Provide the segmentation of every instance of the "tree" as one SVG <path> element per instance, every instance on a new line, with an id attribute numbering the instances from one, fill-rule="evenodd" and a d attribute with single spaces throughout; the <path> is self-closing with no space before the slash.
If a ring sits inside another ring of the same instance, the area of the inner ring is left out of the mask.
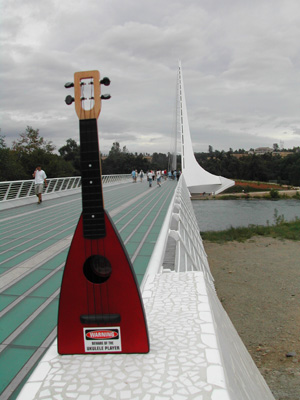
<path id="1" fill-rule="evenodd" d="M 164 170 L 168 168 L 168 158 L 166 154 L 160 153 L 156 153 L 155 151 L 152 156 L 151 168 L 155 170 Z"/>
<path id="2" fill-rule="evenodd" d="M 121 151 L 119 142 L 114 142 L 109 153 L 109 157 L 110 156 L 120 155 Z"/>
<path id="3" fill-rule="evenodd" d="M 300 186 L 300 153 L 294 153 L 292 154 L 287 156 L 279 160 L 280 166 L 280 175 L 283 180 L 287 180 L 291 184 L 296 186 Z"/>
<path id="4" fill-rule="evenodd" d="M 5 141 L 5 137 L 4 135 L 0 135 L 0 149 L 3 149 L 7 147 Z"/>
<path id="5" fill-rule="evenodd" d="M 25 179 L 26 178 L 26 174 L 21 164 L 18 160 L 15 153 L 10 150 L 6 145 L 5 140 L 5 136 L 0 134 L 0 181 L 5 181 Z"/>
<path id="6" fill-rule="evenodd" d="M 67 144 L 63 146 L 58 150 L 62 158 L 66 161 L 71 163 L 75 169 L 77 173 L 75 174 L 80 174 L 80 147 L 75 140 L 70 138 L 66 142 Z"/>
<path id="7" fill-rule="evenodd" d="M 55 147 L 50 140 L 48 143 L 45 139 L 39 135 L 39 129 L 34 130 L 31 126 L 27 126 L 25 132 L 21 133 L 19 140 L 13 142 L 13 146 L 12 149 L 18 153 L 22 153 L 29 154 L 36 150 L 41 149 L 48 153 L 52 153 L 55 149 Z"/>
<path id="8" fill-rule="evenodd" d="M 51 141 L 46 141 L 41 135 L 40 137 L 39 129 L 34 129 L 30 126 L 27 126 L 26 131 L 20 134 L 20 139 L 13 142 L 12 149 L 18 161 L 22 166 L 22 167 L 25 172 L 27 180 L 32 178 L 32 174 L 37 165 L 42 165 L 44 169 L 49 163 L 49 156 L 53 155 L 52 153 L 55 148 Z M 46 175 L 51 176 L 52 174 L 48 170 Z"/>
<path id="9" fill-rule="evenodd" d="M 67 161 L 61 157 L 55 154 L 49 154 L 48 157 L 47 162 L 45 162 L 45 168 L 48 177 L 66 177 L 80 175 L 80 173 L 76 170 L 75 170 L 73 165 L 71 161 Z"/>
<path id="10" fill-rule="evenodd" d="M 149 163 L 147 159 L 140 153 L 139 155 L 135 155 L 131 153 L 127 150 L 126 146 L 123 147 L 121 152 L 121 147 L 119 142 L 114 142 L 109 153 L 107 158 L 102 161 L 102 174 L 123 174 L 130 173 L 134 169 L 146 171 L 149 167 Z"/>

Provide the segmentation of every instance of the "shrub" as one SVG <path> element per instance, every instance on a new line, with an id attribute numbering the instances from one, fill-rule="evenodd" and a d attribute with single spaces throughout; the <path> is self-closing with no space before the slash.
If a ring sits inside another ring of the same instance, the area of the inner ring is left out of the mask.
<path id="1" fill-rule="evenodd" d="M 279 191 L 275 189 L 272 188 L 270 191 L 270 197 L 273 199 L 278 199 L 280 198 Z"/>

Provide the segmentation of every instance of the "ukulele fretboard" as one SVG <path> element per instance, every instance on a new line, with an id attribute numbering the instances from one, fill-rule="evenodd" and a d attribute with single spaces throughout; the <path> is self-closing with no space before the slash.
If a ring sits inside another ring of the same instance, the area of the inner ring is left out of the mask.
<path id="1" fill-rule="evenodd" d="M 97 119 L 87 119 L 85 120 L 80 120 L 80 139 L 81 167 L 82 183 L 83 231 L 85 239 L 96 239 L 106 237 L 104 214 L 103 193 L 102 189 L 101 170 L 99 150 L 97 126 Z"/>

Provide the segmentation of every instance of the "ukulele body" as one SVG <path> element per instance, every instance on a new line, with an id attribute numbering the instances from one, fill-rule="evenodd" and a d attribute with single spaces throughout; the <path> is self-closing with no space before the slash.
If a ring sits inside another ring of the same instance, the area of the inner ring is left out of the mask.
<path id="1" fill-rule="evenodd" d="M 81 216 L 74 235 L 66 262 L 61 289 L 58 322 L 58 353 L 63 354 L 110 353 L 149 353 L 149 342 L 146 321 L 140 293 L 131 262 L 122 242 L 109 216 L 105 213 L 106 238 L 92 240 L 83 238 L 83 225 Z M 93 283 L 87 279 L 84 269 L 87 260 L 93 255 L 99 255 L 108 260 L 111 266 L 111 274 L 107 280 L 101 283 Z M 81 322 L 83 316 L 90 316 L 90 322 Z M 114 322 L 119 318 L 115 316 L 120 316 L 120 322 Z"/>

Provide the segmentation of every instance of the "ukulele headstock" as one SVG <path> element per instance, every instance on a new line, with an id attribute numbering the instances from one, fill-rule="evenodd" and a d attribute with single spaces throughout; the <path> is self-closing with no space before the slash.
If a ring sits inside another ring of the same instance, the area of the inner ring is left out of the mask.
<path id="1" fill-rule="evenodd" d="M 100 80 L 100 75 L 99 71 L 96 70 L 92 71 L 75 72 L 74 76 L 74 83 L 70 82 L 66 83 L 64 88 L 69 88 L 74 87 L 74 97 L 68 95 L 65 100 L 66 104 L 69 105 L 75 101 L 75 109 L 79 120 L 94 119 L 98 119 L 99 115 L 101 111 L 101 100 L 106 100 L 110 98 L 110 95 L 101 95 L 101 84 L 108 86 L 110 82 L 109 78 L 106 77 Z"/>

